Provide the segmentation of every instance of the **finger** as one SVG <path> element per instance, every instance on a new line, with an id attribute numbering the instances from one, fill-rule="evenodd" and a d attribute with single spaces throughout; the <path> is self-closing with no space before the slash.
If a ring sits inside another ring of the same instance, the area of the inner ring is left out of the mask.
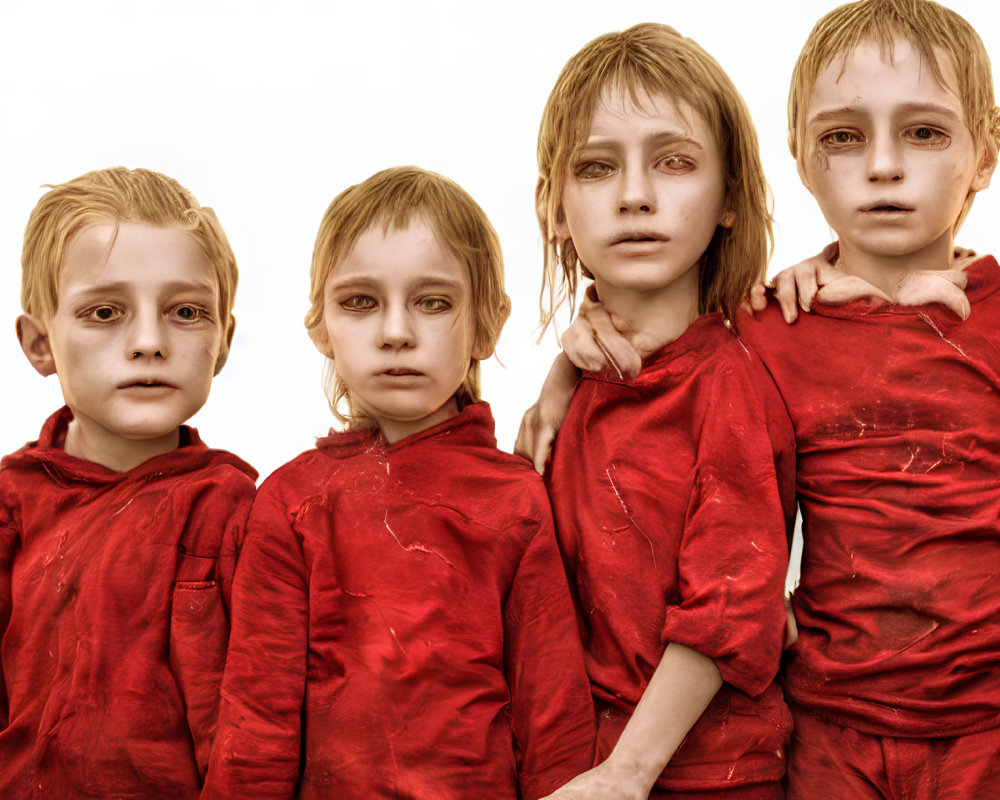
<path id="1" fill-rule="evenodd" d="M 808 265 L 809 261 L 799 267 L 793 269 L 793 273 L 795 278 L 795 282 L 799 305 L 803 311 L 809 312 L 818 290 L 816 270 Z"/>
<path id="2" fill-rule="evenodd" d="M 953 251 L 953 257 L 956 261 L 961 260 L 973 259 L 976 258 L 976 251 L 956 245 L 955 244 Z"/>
<path id="3" fill-rule="evenodd" d="M 958 286 L 942 273 L 914 273 L 908 277 L 906 284 L 899 292 L 898 302 L 903 305 L 924 305 L 932 303 L 940 303 L 964 320 L 971 314 L 971 306 L 963 288 Z"/>
<path id="4" fill-rule="evenodd" d="M 747 299 L 741 304 L 746 311 L 751 314 L 762 311 L 766 308 L 767 304 L 766 286 L 762 283 L 755 283 L 751 289 Z"/>
<path id="5" fill-rule="evenodd" d="M 794 272 L 790 269 L 786 269 L 776 275 L 774 279 L 775 294 L 777 298 L 786 323 L 790 324 L 796 320 L 798 315 L 795 292 L 795 281 Z"/>
<path id="6" fill-rule="evenodd" d="M 580 369 L 595 372 L 601 372 L 608 364 L 607 356 L 603 348 L 596 342 L 594 329 L 584 320 L 578 318 L 563 334 L 560 342 L 564 352 L 571 362 Z"/>
<path id="7" fill-rule="evenodd" d="M 632 380 L 638 375 L 642 365 L 640 355 L 629 341 L 618 330 L 613 323 L 611 317 L 603 311 L 599 314 L 592 314 L 590 318 L 594 331 L 593 338 L 594 344 L 600 349 L 607 359 L 607 366 L 611 367 L 623 380 Z"/>

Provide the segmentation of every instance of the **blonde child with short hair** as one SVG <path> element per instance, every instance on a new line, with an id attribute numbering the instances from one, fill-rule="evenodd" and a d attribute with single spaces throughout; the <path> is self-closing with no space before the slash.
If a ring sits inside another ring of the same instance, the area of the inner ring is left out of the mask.
<path id="1" fill-rule="evenodd" d="M 542 312 L 546 322 L 560 297 L 573 295 L 580 276 L 592 277 L 599 300 L 627 324 L 630 336 L 645 343 L 648 355 L 634 384 L 617 375 L 585 373 L 577 385 L 547 473 L 557 533 L 581 615 L 585 655 L 598 724 L 597 765 L 553 794 L 553 798 L 636 798 L 690 795 L 707 798 L 780 798 L 790 720 L 776 678 L 784 633 L 783 586 L 793 503 L 794 440 L 784 406 L 759 360 L 742 347 L 728 323 L 738 302 L 764 273 L 772 225 L 756 137 L 747 109 L 728 76 L 700 46 L 665 25 L 643 24 L 595 39 L 568 61 L 549 97 L 540 126 L 537 209 L 546 244 L 544 285 L 553 301 Z"/>
<path id="2" fill-rule="evenodd" d="M 208 797 L 393 798 L 541 797 L 590 764 L 593 747 L 592 712 L 574 615 L 543 484 L 522 460 L 497 450 L 489 407 L 479 400 L 478 361 L 491 355 L 509 310 L 498 238 L 481 208 L 455 183 L 434 173 L 406 166 L 381 172 L 335 197 L 321 224 L 313 257 L 311 305 L 305 321 L 316 347 L 330 359 L 333 409 L 348 424 L 276 472 L 261 488 L 241 551 L 234 596 L 234 625 L 223 692 L 223 716 L 205 791 Z"/>
<path id="3" fill-rule="evenodd" d="M 0 462 L 0 630 L 3 666 L 0 676 L 0 795 L 7 799 L 108 797 L 197 798 L 214 728 L 228 635 L 227 609 L 236 533 L 249 509 L 257 473 L 231 453 L 207 449 L 194 430 L 182 424 L 204 404 L 213 378 L 225 361 L 233 331 L 232 307 L 237 280 L 236 262 L 217 217 L 174 180 L 152 171 L 114 168 L 91 172 L 51 188 L 39 201 L 27 224 L 22 259 L 24 312 L 16 325 L 26 357 L 41 375 L 57 375 L 67 405 L 47 420 L 38 439 Z"/>
<path id="4" fill-rule="evenodd" d="M 783 682 L 795 719 L 786 790 L 792 799 L 991 797 L 1000 779 L 1000 672 L 1000 589 L 995 568 L 1000 552 L 1000 411 L 996 320 L 1000 312 L 1000 269 L 992 256 L 974 260 L 955 281 L 953 239 L 977 192 L 987 187 L 996 164 L 1000 126 L 988 57 L 976 31 L 956 13 L 930 0 L 863 0 L 834 9 L 813 28 L 794 71 L 789 106 L 789 140 L 802 177 L 839 239 L 829 295 L 848 295 L 867 285 L 871 297 L 835 305 L 819 300 L 790 327 L 774 302 L 755 320 L 743 316 L 740 335 L 766 364 L 788 406 L 797 438 L 797 491 L 803 519 L 804 546 L 801 579 L 792 599 L 800 635 L 787 660 Z M 926 300 L 956 283 L 968 289 L 964 309 L 942 292 L 958 316 L 939 303 L 903 306 L 916 280 L 939 278 Z M 601 338 L 613 337 L 605 323 Z"/>

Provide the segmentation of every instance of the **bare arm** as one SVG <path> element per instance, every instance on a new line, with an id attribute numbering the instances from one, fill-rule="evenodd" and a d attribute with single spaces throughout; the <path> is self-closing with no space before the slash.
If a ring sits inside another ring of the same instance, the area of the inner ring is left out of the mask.
<path id="1" fill-rule="evenodd" d="M 548 800 L 645 799 L 665 766 L 722 685 L 720 672 L 712 660 L 685 646 L 671 642 L 667 647 L 641 699 L 613 751 L 604 762 L 575 778 L 550 796 Z"/>

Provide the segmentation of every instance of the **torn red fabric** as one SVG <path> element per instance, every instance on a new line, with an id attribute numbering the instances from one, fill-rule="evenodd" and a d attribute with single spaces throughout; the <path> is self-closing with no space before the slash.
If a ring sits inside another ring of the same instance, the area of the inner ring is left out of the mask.
<path id="1" fill-rule="evenodd" d="M 66 407 L 48 419 L 38 441 L 4 458 L 0 467 L 0 631 L 2 635 L 2 707 L 0 715 L 0 794 L 6 800 L 26 798 L 197 798 L 213 732 L 228 631 L 226 608 L 233 568 L 234 536 L 250 509 L 256 472 L 230 453 L 207 449 L 193 429 L 181 428 L 181 447 L 121 474 L 66 454 L 62 447 L 71 414 Z"/>
<path id="2" fill-rule="evenodd" d="M 586 373 L 578 385 L 556 443 L 548 482 L 559 540 L 581 611 L 586 661 L 598 712 L 598 756 L 604 758 L 612 749 L 669 642 L 683 644 L 716 661 L 725 683 L 658 780 L 658 789 L 706 791 L 781 779 L 790 720 L 779 687 L 775 684 L 784 634 L 783 588 L 794 505 L 794 441 L 784 405 L 759 362 L 713 315 L 700 317 L 683 335 L 647 360 L 634 384 Z"/>
<path id="3" fill-rule="evenodd" d="M 819 304 L 788 327 L 774 303 L 755 321 L 743 318 L 740 332 L 767 364 L 788 406 L 798 442 L 798 491 L 804 523 L 804 552 L 801 581 L 793 601 L 800 634 L 786 669 L 785 686 L 791 701 L 834 721 L 878 736 L 951 737 L 997 727 L 1000 717 L 1000 427 L 1000 269 L 990 256 L 967 267 L 972 315 L 965 323 L 940 306 L 901 307 L 871 300 L 833 306 Z"/>
<path id="4" fill-rule="evenodd" d="M 544 486 L 525 461 L 497 450 L 488 405 L 474 403 L 453 419 L 389 446 L 372 430 L 332 434 L 268 478 L 257 496 L 240 556 L 234 593 L 233 632 L 224 684 L 222 720 L 206 786 L 206 797 L 317 798 L 516 798 L 519 784 L 524 798 L 541 797 L 592 765 L 593 715 L 569 592 L 556 545 Z"/>

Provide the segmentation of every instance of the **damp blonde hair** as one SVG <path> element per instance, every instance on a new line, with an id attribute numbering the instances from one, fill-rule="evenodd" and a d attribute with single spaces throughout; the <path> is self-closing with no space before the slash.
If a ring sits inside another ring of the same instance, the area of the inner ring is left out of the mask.
<path id="1" fill-rule="evenodd" d="M 422 216 L 433 229 L 440 243 L 468 268 L 471 286 L 471 315 L 473 326 L 473 352 L 490 354 L 494 351 L 502 328 L 510 313 L 510 301 L 504 289 L 503 259 L 498 236 L 483 210 L 457 183 L 441 175 L 414 166 L 387 169 L 342 192 L 332 201 L 321 222 L 314 249 L 311 270 L 310 308 L 305 318 L 305 326 L 311 331 L 324 324 L 324 294 L 327 280 L 340 262 L 350 254 L 361 235 L 377 225 L 385 235 L 392 230 L 405 230 L 412 219 Z M 326 386 L 331 408 L 335 416 L 352 424 L 371 424 L 353 408 L 348 388 L 339 377 L 331 353 L 325 352 L 329 359 Z M 480 399 L 480 362 L 473 357 L 457 397 L 460 406 Z M 348 413 L 339 412 L 340 400 L 346 400 Z"/>
<path id="2" fill-rule="evenodd" d="M 862 0 L 838 7 L 819 20 L 809 35 L 794 68 L 788 102 L 788 133 L 790 150 L 800 165 L 814 150 L 804 139 L 807 111 L 817 79 L 835 59 L 841 59 L 843 68 L 860 43 L 871 42 L 878 46 L 883 60 L 892 63 L 895 39 L 906 40 L 918 51 L 939 83 L 946 87 L 941 59 L 946 58 L 953 67 L 958 86 L 950 87 L 961 100 L 964 120 L 978 151 L 982 152 L 986 163 L 995 162 L 1000 141 L 1000 110 L 996 106 L 990 60 L 981 39 L 972 26 L 957 13 L 931 0 Z M 956 225 L 964 219 L 971 207 L 974 194 L 970 192 Z"/>
<path id="3" fill-rule="evenodd" d="M 743 99 L 726 73 L 701 47 L 665 24 L 643 23 L 620 32 L 606 34 L 590 42 L 566 63 L 545 105 L 538 138 L 539 177 L 536 190 L 536 211 L 545 242 L 543 285 L 540 299 L 542 327 L 548 326 L 556 310 L 568 297 L 572 309 L 582 270 L 572 239 L 558 237 L 555 226 L 560 219 L 562 195 L 575 155 L 588 139 L 595 108 L 604 90 L 626 93 L 639 108 L 646 96 L 664 96 L 674 104 L 685 102 L 708 124 L 720 151 L 725 188 L 725 208 L 735 218 L 731 228 L 718 227 L 700 265 L 699 313 L 720 311 L 729 318 L 754 284 L 763 280 L 773 241 L 770 197 L 761 162 L 756 132 Z"/>
<path id="4" fill-rule="evenodd" d="M 117 230 L 119 223 L 130 222 L 183 230 L 189 233 L 199 245 L 216 278 L 219 294 L 219 318 L 227 330 L 222 361 L 228 349 L 234 326 L 232 312 L 238 280 L 236 259 L 221 225 L 212 209 L 200 205 L 194 195 L 173 179 L 151 170 L 114 167 L 87 173 L 64 183 L 50 186 L 33 209 L 26 227 L 22 252 L 22 308 L 28 314 L 45 319 L 52 318 L 58 307 L 59 280 L 71 241 L 84 230 L 97 225 L 111 224 Z"/>

